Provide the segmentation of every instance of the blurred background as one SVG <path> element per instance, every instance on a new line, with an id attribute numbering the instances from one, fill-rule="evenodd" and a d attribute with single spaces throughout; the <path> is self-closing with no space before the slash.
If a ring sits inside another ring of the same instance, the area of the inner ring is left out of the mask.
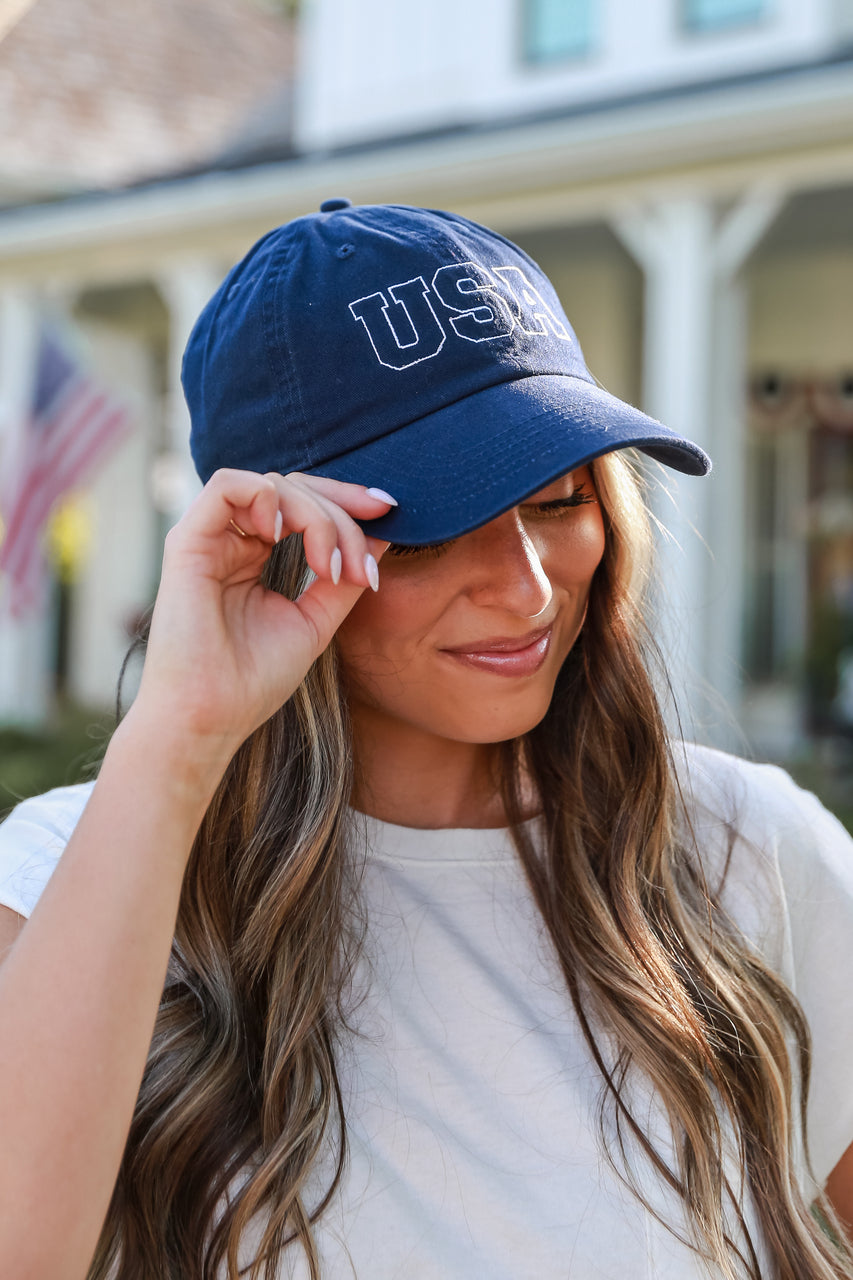
<path id="1" fill-rule="evenodd" d="M 197 490 L 179 381 L 180 356 L 194 318 L 230 266 L 262 232 L 342 194 L 356 203 L 396 202 L 452 209 L 500 230 L 533 254 L 554 281 L 593 372 L 606 387 L 701 442 L 716 462 L 711 480 L 656 483 L 653 500 L 661 522 L 661 586 L 654 601 L 687 736 L 786 765 L 850 821 L 853 817 L 853 0 L 321 0 L 109 0 L 0 0 L 0 813 L 20 795 L 84 777 L 108 736 L 121 660 L 156 591 L 164 534 Z"/>

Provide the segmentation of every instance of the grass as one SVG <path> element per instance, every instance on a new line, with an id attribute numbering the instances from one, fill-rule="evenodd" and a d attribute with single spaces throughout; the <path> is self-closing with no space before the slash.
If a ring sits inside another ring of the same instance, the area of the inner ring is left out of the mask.
<path id="1" fill-rule="evenodd" d="M 845 767 L 831 767 L 813 759 L 784 765 L 791 775 L 800 786 L 815 793 L 825 806 L 839 819 L 849 832 L 853 835 L 853 770 L 848 763 Z"/>
<path id="2" fill-rule="evenodd" d="M 19 800 L 56 787 L 89 780 L 95 776 L 96 767 L 104 753 L 115 722 L 111 713 L 64 703 L 58 705 L 51 722 L 44 729 L 34 730 L 11 726 L 0 728 L 0 819 L 5 816 Z"/>

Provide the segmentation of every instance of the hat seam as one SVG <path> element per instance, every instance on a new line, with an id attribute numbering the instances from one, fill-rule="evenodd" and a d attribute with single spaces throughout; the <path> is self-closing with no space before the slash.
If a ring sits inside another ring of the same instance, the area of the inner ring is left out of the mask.
<path id="1" fill-rule="evenodd" d="M 473 220 L 465 219 L 466 222 L 494 239 L 499 240 L 516 254 L 524 258 L 529 266 L 533 268 L 539 277 L 543 278 L 549 285 L 565 316 L 565 309 L 555 287 L 541 267 L 523 248 L 500 233 Z M 461 219 L 461 215 L 433 209 L 429 211 L 443 217 L 451 226 Z"/>
<path id="2" fill-rule="evenodd" d="M 308 419 L 286 329 L 279 322 L 286 308 L 278 306 L 278 297 L 282 275 L 287 265 L 287 258 L 291 247 L 288 243 L 270 266 L 272 275 L 271 286 L 264 294 L 264 329 L 267 349 L 266 355 L 276 402 L 280 424 L 293 424 L 293 405 L 298 405 L 301 429 L 309 465 L 315 465 L 315 451 L 311 443 L 308 428 Z M 286 401 L 283 397 L 281 383 L 282 379 L 286 381 L 290 412 Z"/>

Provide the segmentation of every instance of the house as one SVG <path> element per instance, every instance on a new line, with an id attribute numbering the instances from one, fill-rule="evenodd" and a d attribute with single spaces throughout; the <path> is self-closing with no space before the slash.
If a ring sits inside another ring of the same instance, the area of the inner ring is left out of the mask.
<path id="1" fill-rule="evenodd" d="M 140 429 L 91 486 L 92 551 L 73 588 L 68 623 L 68 687 L 84 701 L 109 702 L 129 622 L 154 593 L 162 532 L 193 491 L 178 382 L 179 358 L 190 323 L 228 266 L 268 227 L 312 210 L 329 195 L 453 208 L 516 239 L 542 264 L 558 288 L 593 372 L 606 386 L 704 444 L 716 462 L 709 481 L 679 480 L 677 503 L 658 485 L 654 502 L 670 534 L 662 539 L 659 595 L 669 673 L 687 711 L 688 731 L 725 746 L 746 738 L 759 752 L 787 758 L 812 741 L 843 742 L 853 736 L 853 6 L 848 0 L 532 0 L 434 0 L 430 6 L 400 5 L 393 0 L 313 0 L 301 17 L 289 116 L 274 94 L 259 101 L 251 135 L 197 165 L 106 192 L 26 200 L 0 214 L 0 386 L 8 424 L 24 394 L 22 345 L 42 307 L 61 305 L 87 329 L 93 355 L 135 395 Z M 55 618 L 1 631 L 0 715 L 23 716 L 49 699 Z"/>

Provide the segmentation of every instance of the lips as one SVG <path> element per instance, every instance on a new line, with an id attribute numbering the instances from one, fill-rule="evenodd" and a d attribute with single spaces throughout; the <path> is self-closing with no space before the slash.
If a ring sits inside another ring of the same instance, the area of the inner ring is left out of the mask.
<path id="1" fill-rule="evenodd" d="M 517 676 L 533 674 L 542 666 L 549 651 L 552 633 L 552 623 L 518 637 L 489 637 L 446 648 L 442 650 L 452 661 L 498 675 Z"/>
<path id="2" fill-rule="evenodd" d="M 443 652 L 460 653 L 517 652 L 534 644 L 550 630 L 552 623 L 527 633 L 520 637 L 496 637 L 468 642 L 455 646 L 447 646 Z"/>

